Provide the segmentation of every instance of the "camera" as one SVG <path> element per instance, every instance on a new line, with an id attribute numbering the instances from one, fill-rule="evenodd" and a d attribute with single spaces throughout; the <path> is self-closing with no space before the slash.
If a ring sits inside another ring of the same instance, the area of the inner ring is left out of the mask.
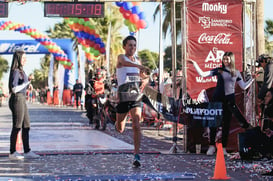
<path id="1" fill-rule="evenodd" d="M 260 67 L 261 65 L 261 63 L 267 63 L 270 59 L 271 61 L 271 57 L 267 54 L 261 54 L 256 61 L 256 67 Z"/>

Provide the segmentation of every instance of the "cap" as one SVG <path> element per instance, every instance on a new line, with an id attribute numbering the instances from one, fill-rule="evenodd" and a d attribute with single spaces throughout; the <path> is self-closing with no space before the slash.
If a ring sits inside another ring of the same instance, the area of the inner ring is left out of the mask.
<path id="1" fill-rule="evenodd" d="M 265 63 L 263 62 L 268 63 L 266 62 L 272 58 L 267 54 L 261 54 L 258 58 L 257 62 L 260 63 Z"/>
<path id="2" fill-rule="evenodd" d="M 96 72 L 95 74 L 96 78 L 100 79 L 103 75 L 102 76 L 102 71 L 99 67 L 98 69 L 97 67 Z"/>

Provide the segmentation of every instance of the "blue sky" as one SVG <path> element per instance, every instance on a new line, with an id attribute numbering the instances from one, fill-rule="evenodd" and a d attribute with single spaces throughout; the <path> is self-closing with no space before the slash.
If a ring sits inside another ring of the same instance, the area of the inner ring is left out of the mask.
<path id="1" fill-rule="evenodd" d="M 50 18 L 44 17 L 43 3 L 29 2 L 21 6 L 19 3 L 9 3 L 9 18 L 1 18 L 0 21 L 5 21 L 10 20 L 17 23 L 22 23 L 30 26 L 34 28 L 43 33 L 48 29 L 58 22 L 62 22 L 62 18 Z M 158 52 L 159 48 L 159 17 L 155 23 L 153 20 L 153 13 L 158 3 L 145 2 L 140 4 L 146 15 L 146 19 L 148 22 L 148 28 L 141 30 L 138 40 L 139 46 L 139 50 L 148 49 L 152 51 Z M 26 72 L 31 73 L 35 68 L 39 68 L 40 59 L 43 55 L 27 55 L 28 61 L 26 68 Z M 2 31 L 0 34 L 0 39 L 33 39 L 26 35 L 22 34 L 18 32 L 8 31 Z M 273 0 L 264 0 L 265 8 L 265 19 L 273 19 L 272 6 L 273 8 Z M 128 28 L 125 26 L 121 33 L 125 36 L 129 34 Z M 171 44 L 170 40 L 168 40 L 163 42 L 163 48 Z M 11 55 L 4 55 L 4 57 L 8 59 L 9 63 L 11 60 Z"/>

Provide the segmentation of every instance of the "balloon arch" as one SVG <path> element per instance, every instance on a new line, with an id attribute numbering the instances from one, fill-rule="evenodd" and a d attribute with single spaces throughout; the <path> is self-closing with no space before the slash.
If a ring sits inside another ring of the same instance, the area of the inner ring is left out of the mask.
<path id="1" fill-rule="evenodd" d="M 22 24 L 15 23 L 11 21 L 1 21 L 0 24 L 0 30 L 10 30 L 17 31 L 24 34 L 28 35 L 33 38 L 41 44 L 46 48 L 47 48 L 49 52 L 53 54 L 54 58 L 60 62 L 64 67 L 65 69 L 69 69 L 70 70 L 72 68 L 73 64 L 66 54 L 56 43 L 51 40 L 48 36 L 41 33 L 35 29 L 30 27 L 31 26 L 26 26 Z"/>

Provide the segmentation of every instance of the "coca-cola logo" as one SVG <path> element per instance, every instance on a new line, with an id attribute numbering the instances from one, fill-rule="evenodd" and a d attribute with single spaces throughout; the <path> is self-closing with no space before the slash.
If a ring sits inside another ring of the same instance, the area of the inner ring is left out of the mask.
<path id="1" fill-rule="evenodd" d="M 203 33 L 203 35 L 202 33 L 198 39 L 198 43 L 201 44 L 214 44 L 219 45 L 223 44 L 221 45 L 233 44 L 233 42 L 231 42 L 231 35 L 233 34 L 229 33 L 219 33 L 216 35 L 208 35 L 207 33 Z"/>

